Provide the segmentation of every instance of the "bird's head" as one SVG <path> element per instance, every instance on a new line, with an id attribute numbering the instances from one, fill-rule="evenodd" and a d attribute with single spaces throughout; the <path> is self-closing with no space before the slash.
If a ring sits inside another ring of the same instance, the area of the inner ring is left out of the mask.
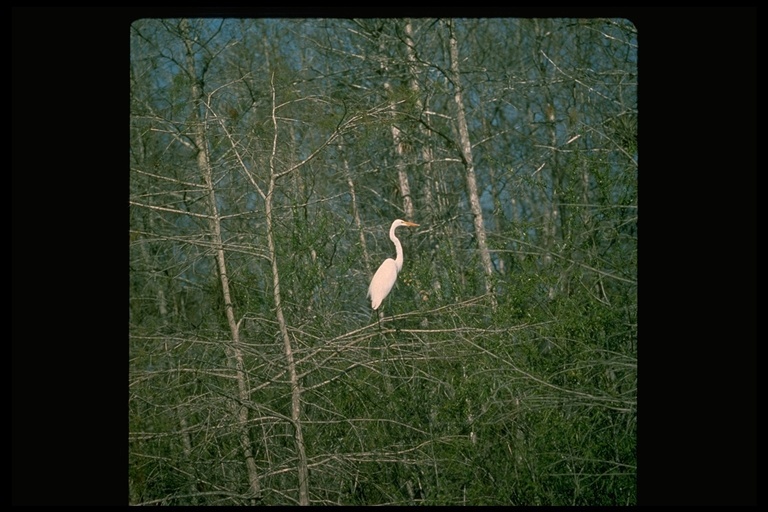
<path id="1" fill-rule="evenodd" d="M 394 227 L 398 227 L 402 226 L 409 227 L 417 227 L 420 225 L 415 223 L 398 219 L 394 221 L 393 226 Z"/>

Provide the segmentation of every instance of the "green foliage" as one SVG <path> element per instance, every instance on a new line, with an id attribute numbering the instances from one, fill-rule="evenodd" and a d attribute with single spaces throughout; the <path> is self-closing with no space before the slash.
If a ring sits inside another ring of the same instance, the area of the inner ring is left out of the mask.
<path id="1" fill-rule="evenodd" d="M 454 88 L 447 78 L 446 27 L 441 20 L 195 20 L 185 33 L 177 20 L 138 20 L 132 30 L 131 83 L 129 482 L 131 503 L 178 505 L 298 504 L 297 424 L 291 419 L 295 393 L 299 394 L 311 505 L 636 505 L 637 279 L 636 33 L 622 20 L 457 20 L 470 135 L 493 270 L 494 302 L 488 298 L 456 132 Z M 406 263 L 377 320 L 364 296 L 370 277 L 384 258 L 395 256 L 386 231 L 394 218 L 406 218 L 402 179 L 408 178 L 417 229 L 399 233 Z M 232 328 L 224 301 L 219 249 L 222 253 L 242 361 L 233 356 Z M 243 433 L 252 444 L 262 494 L 250 497 Z M 271 175 L 277 175 L 271 197 L 275 259 L 269 254 L 265 208 Z M 292 390 L 286 344 L 279 327 L 279 304 L 300 386 Z M 209 190 L 200 168 L 199 149 L 209 157 L 213 189 Z M 186 42 L 191 42 L 197 77 L 185 74 Z M 205 148 L 196 148 L 193 111 L 204 128 Z M 200 86 L 201 103 L 191 99 L 191 84 Z M 554 122 L 544 116 L 551 104 Z"/>

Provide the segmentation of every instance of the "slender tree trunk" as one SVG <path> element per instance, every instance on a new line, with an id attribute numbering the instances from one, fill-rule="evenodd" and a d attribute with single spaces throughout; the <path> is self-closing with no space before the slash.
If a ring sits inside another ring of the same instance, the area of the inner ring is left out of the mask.
<path id="1" fill-rule="evenodd" d="M 249 496 L 251 505 L 255 505 L 260 493 L 260 485 L 258 472 L 253 453 L 253 446 L 247 429 L 249 410 L 246 405 L 249 399 L 250 392 L 246 374 L 244 370 L 244 359 L 240 346 L 239 327 L 235 319 L 221 231 L 221 224 L 213 181 L 204 126 L 199 110 L 202 99 L 202 91 L 197 81 L 192 43 L 186 35 L 188 31 L 188 20 L 182 19 L 179 27 L 185 36 L 187 71 L 190 77 L 192 98 L 196 103 L 192 111 L 190 122 L 197 151 L 197 164 L 203 176 L 208 195 L 208 204 L 210 212 L 211 237 L 215 248 L 215 255 L 222 291 L 227 322 L 230 329 L 231 341 L 226 348 L 228 359 L 234 368 L 238 387 L 239 404 L 232 404 L 239 424 L 239 438 L 245 459 L 249 483 Z"/>
<path id="2" fill-rule="evenodd" d="M 396 165 L 398 176 L 398 184 L 403 201 L 403 205 L 406 219 L 411 220 L 414 218 L 414 210 L 413 201 L 411 195 L 409 182 L 406 170 L 406 144 L 404 143 L 401 130 L 397 126 L 397 102 L 390 83 L 387 79 L 384 84 L 385 90 L 392 95 L 393 101 L 390 107 L 392 114 L 392 122 L 390 127 L 396 154 Z M 388 71 L 384 58 L 381 65 L 383 73 L 387 76 Z M 382 47 L 382 55 L 385 53 Z"/>
<path id="3" fill-rule="evenodd" d="M 422 216 L 425 208 L 431 209 L 428 213 L 432 219 L 440 217 L 437 212 L 439 208 L 434 199 L 441 197 L 439 189 L 433 196 L 432 187 L 441 181 L 435 178 L 432 164 L 433 156 L 431 147 L 427 142 L 431 137 L 431 133 L 423 123 L 418 123 L 419 132 L 424 142 L 420 145 L 421 155 L 421 166 L 423 174 L 429 179 L 423 179 L 423 201 Z M 404 36 L 409 73 L 409 86 L 415 100 L 414 104 L 417 112 L 424 117 L 429 125 L 430 115 L 424 107 L 421 90 L 418 79 L 419 63 L 416 54 L 413 36 L 413 25 L 411 19 L 405 19 Z M 433 247 L 439 243 L 435 239 L 435 233 L 434 229 L 428 229 L 429 246 Z M 435 278 L 432 283 L 432 287 L 435 293 L 440 293 L 441 287 L 439 279 Z"/>
<path id="4" fill-rule="evenodd" d="M 371 263 L 367 248 L 362 222 L 359 213 L 354 183 L 349 168 L 348 162 L 345 157 L 343 160 L 343 164 L 351 197 L 353 217 L 358 231 L 361 247 L 363 252 L 364 262 L 367 270 L 370 275 L 372 272 Z"/>
<path id="5" fill-rule="evenodd" d="M 291 341 L 282 308 L 279 273 L 274 234 L 273 200 L 277 177 L 277 172 L 275 165 L 278 137 L 278 128 L 276 112 L 277 106 L 275 96 L 274 83 L 271 83 L 272 103 L 272 118 L 274 133 L 272 151 L 270 158 L 270 178 L 267 193 L 265 199 L 265 212 L 266 216 L 268 249 L 270 258 L 273 278 L 273 291 L 276 315 L 284 345 L 284 349 L 291 388 L 291 418 L 293 424 L 298 463 L 297 461 L 299 505 L 309 505 L 308 478 L 308 465 L 302 428 L 301 407 L 301 389 L 295 363 Z"/>
<path id="6" fill-rule="evenodd" d="M 405 145 L 402 141 L 401 132 L 393 123 L 392 128 L 392 134 L 396 145 L 397 157 L 397 161 L 396 165 L 398 173 L 398 182 L 401 194 L 403 198 L 403 202 L 406 220 L 414 220 L 414 208 L 405 162 Z M 393 105 L 393 110 L 396 108 Z"/>
<path id="7" fill-rule="evenodd" d="M 482 209 L 480 203 L 473 160 L 472 149 L 465 112 L 459 66 L 458 44 L 455 33 L 454 20 L 448 20 L 451 69 L 450 75 L 454 86 L 454 98 L 457 109 L 457 122 L 459 134 L 459 140 L 462 157 L 465 167 L 467 190 L 480 256 L 485 276 L 485 291 L 490 295 L 494 309 L 496 305 L 496 298 L 493 292 L 492 278 L 493 270 L 490 254 L 487 245 Z"/>
<path id="8" fill-rule="evenodd" d="M 414 100 L 414 105 L 417 111 L 424 114 L 429 122 L 429 113 L 426 113 L 423 105 L 421 89 L 417 80 L 418 72 L 418 62 L 415 51 L 415 44 L 413 40 L 413 30 L 411 20 L 407 18 L 404 29 L 405 33 L 404 37 L 408 62 L 409 74 L 409 87 L 413 94 Z M 432 152 L 431 147 L 427 144 L 421 144 L 421 153 L 424 170 L 427 175 L 431 175 L 432 161 Z M 419 130 L 421 135 L 425 141 L 429 139 L 430 133 L 428 129 L 423 124 L 419 124 Z M 426 202 L 431 205 L 431 200 Z"/>

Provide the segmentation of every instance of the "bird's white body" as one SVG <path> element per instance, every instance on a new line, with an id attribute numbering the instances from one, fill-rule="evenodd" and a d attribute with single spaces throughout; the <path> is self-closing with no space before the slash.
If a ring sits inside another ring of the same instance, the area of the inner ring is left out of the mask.
<path id="1" fill-rule="evenodd" d="M 369 286 L 368 295 L 371 299 L 371 305 L 374 310 L 378 309 L 381 303 L 390 292 L 394 285 L 398 274 L 402 267 L 402 262 L 399 267 L 395 259 L 387 258 L 381 265 L 375 274 Z"/>
<path id="2" fill-rule="evenodd" d="M 383 262 L 374 275 L 370 283 L 367 296 L 371 298 L 371 305 L 372 309 L 377 310 L 383 301 L 391 291 L 402 268 L 404 258 L 401 244 L 395 233 L 396 228 L 401 226 L 412 227 L 416 227 L 419 225 L 414 223 L 397 219 L 392 223 L 389 233 L 390 240 L 394 243 L 396 251 L 396 259 L 388 258 Z"/>

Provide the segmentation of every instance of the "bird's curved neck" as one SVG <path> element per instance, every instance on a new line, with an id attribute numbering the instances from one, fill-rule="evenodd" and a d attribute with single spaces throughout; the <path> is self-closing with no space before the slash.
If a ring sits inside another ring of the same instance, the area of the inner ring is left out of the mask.
<path id="1" fill-rule="evenodd" d="M 398 273 L 399 273 L 402 268 L 404 259 L 403 256 L 403 252 L 401 244 L 395 233 L 396 226 L 393 226 L 390 230 L 390 240 L 394 243 L 396 251 L 396 257 L 395 261 Z"/>

